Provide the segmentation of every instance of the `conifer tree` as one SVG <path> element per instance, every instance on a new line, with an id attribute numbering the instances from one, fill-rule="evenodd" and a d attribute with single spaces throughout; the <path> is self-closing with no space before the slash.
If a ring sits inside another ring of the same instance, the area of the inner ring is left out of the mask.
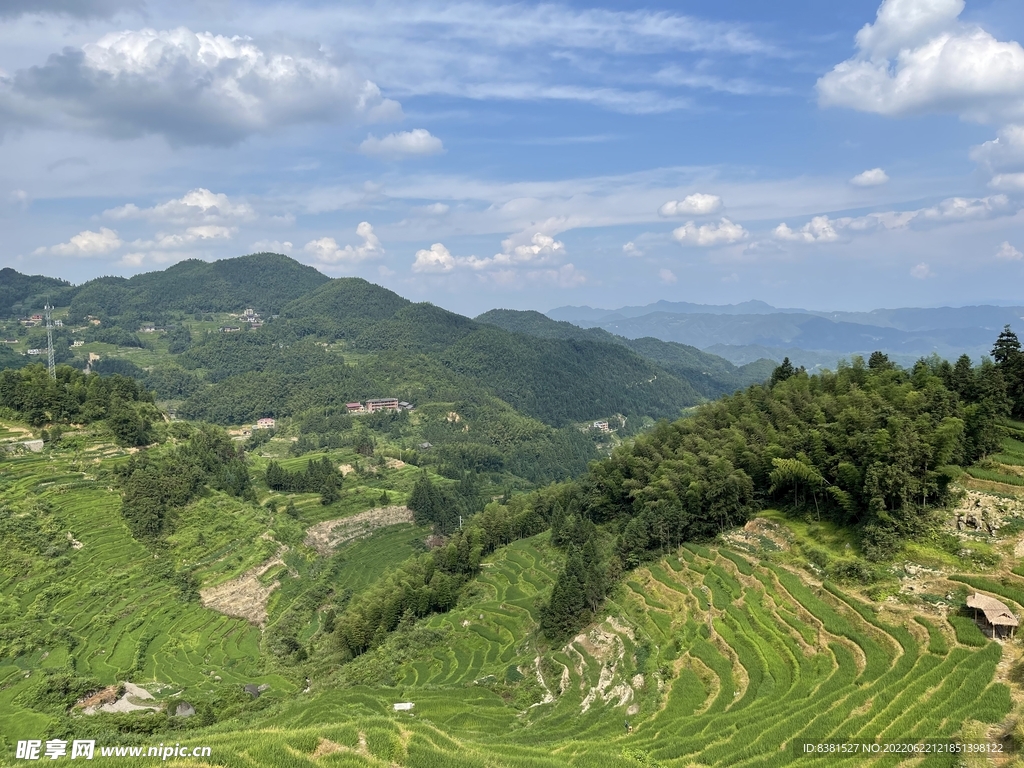
<path id="1" fill-rule="evenodd" d="M 1020 341 L 1009 325 L 1006 325 L 994 344 L 992 355 L 1003 376 L 1006 388 L 1006 392 L 1010 401 L 1011 415 L 1017 418 L 1024 418 L 1024 353 L 1021 349 Z"/>
<path id="2" fill-rule="evenodd" d="M 781 364 L 774 369 L 771 378 L 771 385 L 775 385 L 792 377 L 797 372 L 787 356 L 784 359 Z"/>

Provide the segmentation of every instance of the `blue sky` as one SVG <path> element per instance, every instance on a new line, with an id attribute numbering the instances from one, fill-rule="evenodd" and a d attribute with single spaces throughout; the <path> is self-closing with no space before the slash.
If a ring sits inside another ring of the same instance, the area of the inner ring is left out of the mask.
<path id="1" fill-rule="evenodd" d="M 798 1 L 636 4 L 363 3 L 289 2 L 98 0 L 5 0 L 0 18 L 0 266 L 80 280 L 159 269 L 186 258 L 216 259 L 262 250 L 282 251 L 333 276 L 360 275 L 407 296 L 473 315 L 492 307 L 548 309 L 565 303 L 609 307 L 666 299 L 723 303 L 758 298 L 778 305 L 843 310 L 1024 300 L 1024 19 L 1017 0 Z"/>

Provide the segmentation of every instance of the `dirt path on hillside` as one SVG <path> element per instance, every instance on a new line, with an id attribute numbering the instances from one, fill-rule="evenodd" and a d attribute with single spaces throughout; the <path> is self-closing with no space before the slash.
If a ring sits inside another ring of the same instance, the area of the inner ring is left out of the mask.
<path id="1" fill-rule="evenodd" d="M 390 506 L 374 509 L 349 517 L 325 521 L 310 527 L 303 543 L 313 548 L 322 555 L 329 556 L 333 550 L 342 544 L 367 536 L 379 528 L 405 523 L 413 523 L 413 513 L 407 506 Z"/>

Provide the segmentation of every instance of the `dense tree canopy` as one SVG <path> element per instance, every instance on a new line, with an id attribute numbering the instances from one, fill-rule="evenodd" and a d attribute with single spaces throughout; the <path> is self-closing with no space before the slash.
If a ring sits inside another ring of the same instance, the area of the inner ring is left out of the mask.
<path id="1" fill-rule="evenodd" d="M 106 377 L 85 375 L 82 371 L 66 366 L 57 366 L 55 380 L 50 378 L 46 366 L 35 364 L 21 369 L 0 371 L 0 407 L 7 407 L 34 426 L 41 426 L 48 423 L 88 423 L 105 419 L 121 444 L 131 446 L 145 445 L 150 441 L 149 426 L 159 416 L 152 404 L 152 395 L 131 378 L 119 375 Z"/>
<path id="2" fill-rule="evenodd" d="M 132 533 L 139 540 L 154 541 L 171 531 L 173 510 L 188 504 L 206 484 L 235 496 L 255 500 L 250 477 L 243 453 L 223 430 L 207 424 L 194 428 L 179 422 L 174 429 L 181 435 L 187 435 L 187 439 L 172 449 L 157 451 L 144 451 L 134 455 L 116 470 L 122 494 L 122 514 Z"/>
<path id="3" fill-rule="evenodd" d="M 265 476 L 268 487 L 273 490 L 295 493 L 321 493 L 321 503 L 325 505 L 333 503 L 339 499 L 343 481 L 343 475 L 326 456 L 318 460 L 310 460 L 303 471 L 291 472 L 284 469 L 274 460 L 269 463 Z"/>

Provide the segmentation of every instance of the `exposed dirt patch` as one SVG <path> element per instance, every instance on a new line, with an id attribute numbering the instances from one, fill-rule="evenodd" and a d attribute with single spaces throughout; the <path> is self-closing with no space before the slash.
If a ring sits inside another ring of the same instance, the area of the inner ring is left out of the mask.
<path id="1" fill-rule="evenodd" d="M 76 706 L 84 708 L 95 708 L 105 704 L 110 704 L 117 700 L 118 696 L 119 684 L 114 684 L 83 698 L 76 702 Z"/>
<path id="2" fill-rule="evenodd" d="M 534 666 L 536 677 L 541 687 L 544 691 L 544 696 L 541 702 L 531 705 L 533 707 L 553 702 L 555 698 L 548 687 L 541 671 L 541 658 L 538 654 L 535 659 Z"/>
<path id="3" fill-rule="evenodd" d="M 354 516 L 321 522 L 309 528 L 304 541 L 306 545 L 311 547 L 324 556 L 329 556 L 336 547 L 347 542 L 370 535 L 376 529 L 413 521 L 413 513 L 405 506 L 389 506 L 381 508 L 375 508 Z"/>
<path id="4" fill-rule="evenodd" d="M 346 476 L 351 473 L 356 472 L 354 466 L 350 464 L 340 464 L 338 468 L 342 475 Z"/>
<path id="5" fill-rule="evenodd" d="M 83 708 L 83 714 L 89 715 L 100 712 L 115 713 L 124 713 L 136 711 L 156 711 L 161 707 L 155 703 L 145 703 L 154 699 L 150 692 L 140 686 L 130 683 L 124 683 L 124 691 L 120 698 L 115 697 L 119 686 L 111 686 L 79 703 Z M 94 700 L 98 701 L 94 704 L 88 703 Z"/>
<path id="6" fill-rule="evenodd" d="M 272 592 L 281 585 L 277 579 L 266 586 L 259 579 L 274 566 L 285 565 L 281 557 L 288 547 L 282 545 L 277 554 L 271 559 L 236 578 L 218 585 L 202 589 L 200 595 L 202 604 L 227 615 L 245 619 L 261 627 L 265 625 L 267 618 L 267 602 Z"/>
<path id="7" fill-rule="evenodd" d="M 408 465 L 401 460 L 388 457 L 385 461 L 385 467 L 392 469 L 400 469 Z"/>
<path id="8" fill-rule="evenodd" d="M 614 702 L 613 706 L 624 706 L 634 699 L 634 690 L 630 684 L 621 680 L 623 674 L 619 667 L 624 667 L 625 646 L 618 632 L 627 632 L 632 636 L 631 630 L 612 618 L 606 622 L 615 631 L 608 631 L 603 624 L 593 627 L 589 632 L 579 634 L 563 649 L 568 652 L 576 644 L 601 665 L 597 684 L 591 687 L 581 703 L 581 710 L 584 714 L 599 697 L 606 703 Z M 616 678 L 621 681 L 615 685 Z"/>

